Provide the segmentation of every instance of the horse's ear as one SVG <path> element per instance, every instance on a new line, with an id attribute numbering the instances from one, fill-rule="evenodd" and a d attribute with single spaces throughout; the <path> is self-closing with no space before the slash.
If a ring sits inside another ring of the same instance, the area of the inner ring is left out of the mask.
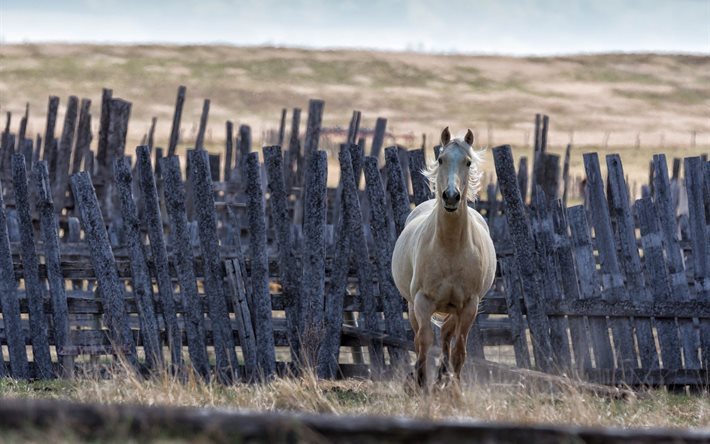
<path id="1" fill-rule="evenodd" d="M 464 140 L 467 144 L 472 146 L 474 141 L 474 136 L 471 130 L 469 128 L 465 136 Z"/>
<path id="2" fill-rule="evenodd" d="M 446 146 L 450 142 L 451 138 L 451 135 L 448 127 L 447 127 L 442 131 L 441 138 L 441 144 L 442 148 Z"/>

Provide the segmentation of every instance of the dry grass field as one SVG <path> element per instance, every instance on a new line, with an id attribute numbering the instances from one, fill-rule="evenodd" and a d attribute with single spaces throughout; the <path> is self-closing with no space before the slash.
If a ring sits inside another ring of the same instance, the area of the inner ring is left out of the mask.
<path id="1" fill-rule="evenodd" d="M 147 130 L 152 116 L 158 117 L 157 142 L 165 145 L 168 136 L 177 86 L 184 83 L 189 89 L 183 117 L 183 146 L 188 146 L 195 134 L 204 97 L 212 100 L 207 139 L 213 150 L 223 146 L 225 119 L 252 126 L 257 148 L 267 130 L 277 128 L 282 108 L 307 107 L 308 98 L 320 98 L 326 101 L 324 126 L 346 126 L 354 108 L 363 112 L 362 127 L 372 128 L 378 115 L 389 120 L 388 128 L 398 137 L 397 142 L 418 146 L 424 133 L 431 142 L 447 124 L 455 133 L 473 127 L 480 147 L 510 143 L 518 155 L 530 153 L 535 113 L 547 113 L 551 119 L 549 142 L 551 152 L 561 152 L 568 142 L 573 141 L 573 173 L 581 174 L 581 153 L 587 151 L 620 152 L 629 177 L 640 182 L 647 179 L 647 163 L 653 152 L 667 152 L 671 156 L 697 155 L 710 150 L 710 56 L 631 54 L 586 55 L 562 57 L 505 57 L 359 51 L 321 51 L 281 48 L 214 46 L 0 45 L 0 110 L 21 114 L 27 101 L 31 107 L 29 134 L 43 130 L 47 97 L 51 94 L 61 96 L 60 116 L 69 94 L 93 99 L 94 127 L 98 122 L 101 87 L 111 87 L 115 96 L 134 102 L 128 142 L 136 145 Z"/>

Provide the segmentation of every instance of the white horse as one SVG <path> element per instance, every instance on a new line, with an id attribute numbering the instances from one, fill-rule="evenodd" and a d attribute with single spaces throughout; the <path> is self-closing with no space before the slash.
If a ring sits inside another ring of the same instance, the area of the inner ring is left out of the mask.
<path id="1" fill-rule="evenodd" d="M 438 374 L 439 381 L 446 383 L 451 374 L 451 365 L 457 383 L 466 357 L 466 343 L 468 334 L 477 314 L 479 302 L 492 285 L 496 267 L 496 255 L 486 222 L 478 212 L 466 204 L 475 199 L 480 188 L 482 151 L 478 152 L 472 148 L 474 138 L 470 128 L 463 139 L 452 139 L 448 127 L 441 134 L 441 149 L 436 163 L 428 167 L 424 174 L 429 178 L 435 198 L 422 203 L 411 212 L 393 250 L 392 271 L 397 288 L 408 302 L 409 319 L 415 334 L 415 350 L 417 357 L 415 367 L 416 383 L 427 392 L 427 354 L 434 338 L 431 322 L 434 313 L 444 316 L 441 333 L 442 341 L 442 356 Z M 454 339 L 453 351 L 450 345 Z"/>

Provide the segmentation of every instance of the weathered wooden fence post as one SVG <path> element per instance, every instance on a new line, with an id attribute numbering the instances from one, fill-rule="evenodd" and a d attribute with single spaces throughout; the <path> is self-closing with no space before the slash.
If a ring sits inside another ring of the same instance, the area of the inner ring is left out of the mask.
<path id="1" fill-rule="evenodd" d="M 48 335 L 47 316 L 44 310 L 43 289 L 39 277 L 39 264 L 35 248 L 33 226 L 30 211 L 30 207 L 25 159 L 21 153 L 13 154 L 12 161 L 13 180 L 15 196 L 15 204 L 18 212 L 21 241 L 21 255 L 23 266 L 23 278 L 28 298 L 28 303 L 30 310 L 30 331 L 32 342 L 33 354 L 37 375 L 41 379 L 48 379 L 54 377 L 48 342 Z"/>
<path id="2" fill-rule="evenodd" d="M 4 191 L 0 183 L 0 300 L 10 361 L 10 368 L 12 377 L 18 379 L 30 379 L 24 333 L 22 327 L 20 308 L 17 293 L 17 283 L 15 276 L 7 224 L 6 210 L 3 197 Z"/>
<path id="3" fill-rule="evenodd" d="M 207 297 L 214 341 L 218 377 L 224 382 L 228 382 L 239 376 L 238 362 L 235 349 L 233 332 L 229 318 L 224 290 L 224 280 L 225 274 L 219 252 L 219 242 L 217 238 L 217 225 L 214 204 L 214 198 L 208 160 L 208 153 L 204 150 L 193 150 L 190 155 L 190 183 L 195 201 L 196 218 L 198 229 L 205 277 L 204 286 Z"/>
<path id="4" fill-rule="evenodd" d="M 370 155 L 379 161 L 379 159 L 384 141 L 385 135 L 386 133 L 387 119 L 383 118 L 377 118 L 370 153 Z"/>
<path id="5" fill-rule="evenodd" d="M 272 307 L 269 289 L 268 262 L 264 200 L 261 185 L 260 169 L 258 153 L 254 152 L 248 154 L 245 160 L 247 173 L 246 190 L 248 198 L 249 238 L 249 249 L 251 256 L 251 281 L 256 323 L 255 328 L 259 377 L 269 380 L 275 373 L 275 357 L 272 318 Z"/>
<path id="6" fill-rule="evenodd" d="M 91 128 L 91 116 L 90 112 L 91 100 L 84 98 L 81 102 L 78 126 L 77 128 L 76 145 L 74 152 L 71 173 L 74 174 L 78 173 L 81 169 L 82 160 L 83 160 L 87 152 L 90 151 L 90 144 L 92 139 Z"/>
<path id="7" fill-rule="evenodd" d="M 602 275 L 602 296 L 609 301 L 628 300 L 629 296 L 625 288 L 617 255 L 609 213 L 608 205 L 605 195 L 597 153 L 585 153 L 583 157 L 587 178 L 587 187 L 589 191 L 592 221 L 595 231 L 596 246 L 599 252 L 600 268 Z M 611 318 L 610 322 L 613 335 L 615 349 L 618 359 L 618 367 L 623 370 L 637 367 L 636 355 L 633 344 L 633 331 L 629 320 L 622 318 Z"/>
<path id="8" fill-rule="evenodd" d="M 275 225 L 276 240 L 279 248 L 280 271 L 282 292 L 287 321 L 288 335 L 292 360 L 298 363 L 300 352 L 298 325 L 298 299 L 300 295 L 296 259 L 293 252 L 293 242 L 291 234 L 291 228 L 287 206 L 288 198 L 282 163 L 283 159 L 280 146 L 263 147 L 263 153 L 268 179 L 270 194 L 271 215 Z"/>
<path id="9" fill-rule="evenodd" d="M 410 212 L 409 196 L 400 164 L 399 160 L 397 147 L 389 147 L 385 149 L 385 156 L 387 176 L 387 188 L 389 191 L 396 232 L 398 236 L 403 229 L 407 218 Z"/>
<path id="10" fill-rule="evenodd" d="M 511 236 L 515 249 L 515 255 L 521 276 L 528 321 L 533 338 L 533 350 L 537 367 L 546 371 L 552 370 L 552 351 L 549 334 L 549 322 L 541 302 L 543 298 L 541 278 L 541 272 L 535 250 L 532 233 L 526 210 L 521 196 L 515 171 L 511 149 L 509 145 L 503 145 L 493 149 L 494 162 L 500 188 L 505 204 L 505 212 Z"/>
<path id="11" fill-rule="evenodd" d="M 103 303 L 110 336 L 113 344 L 116 348 L 115 352 L 124 356 L 132 366 L 137 367 L 135 344 L 128 322 L 124 299 L 124 287 L 118 276 L 114 254 L 109 242 L 108 235 L 91 180 L 87 172 L 81 172 L 72 176 L 71 180 L 73 193 L 78 210 L 82 227 L 85 233 L 85 240 L 89 246 L 92 264 Z"/>
<path id="12" fill-rule="evenodd" d="M 186 91 L 186 87 L 181 85 L 178 89 L 172 124 L 168 148 L 168 157 L 171 157 L 175 155 L 176 148 L 179 141 L 181 117 L 185 99 Z"/>
<path id="13" fill-rule="evenodd" d="M 54 140 L 54 135 L 57 115 L 59 104 L 59 97 L 55 96 L 50 96 L 48 100 L 48 105 L 46 122 L 44 140 L 44 151 L 42 151 L 42 160 L 48 161 L 49 150 L 48 149 L 50 142 Z"/>
<path id="14" fill-rule="evenodd" d="M 324 101 L 315 99 L 309 100 L 308 118 L 303 151 L 306 162 L 307 163 L 318 149 L 324 105 Z"/>
<path id="15" fill-rule="evenodd" d="M 51 172 L 51 176 L 54 180 L 54 200 L 60 209 L 64 206 L 69 168 L 76 126 L 78 106 L 78 98 L 70 95 L 64 121 L 64 125 L 59 144 L 56 162 L 56 166 Z"/>
<path id="16" fill-rule="evenodd" d="M 234 137 L 233 132 L 233 122 L 228 120 L 225 125 L 226 125 L 225 152 L 225 159 L 223 171 L 223 182 L 229 182 L 231 178 L 232 170 L 233 148 Z"/>
<path id="17" fill-rule="evenodd" d="M 204 318 L 204 309 L 199 296 L 194 268 L 194 260 L 185 208 L 185 196 L 184 185 L 181 178 L 179 159 L 176 155 L 161 160 L 161 168 L 164 181 L 164 198 L 168 215 L 170 219 L 174 245 L 175 264 L 186 319 L 184 324 L 187 336 L 190 360 L 193 367 L 202 377 L 208 377 L 210 369 L 205 341 Z"/>
<path id="18" fill-rule="evenodd" d="M 64 376 L 73 376 L 74 362 L 70 356 L 61 356 L 62 349 L 69 344 L 69 323 L 67 301 L 65 289 L 65 283 L 60 264 L 60 251 L 55 212 L 49 180 L 49 174 L 46 162 L 41 161 L 36 163 L 34 172 L 37 191 L 37 208 L 40 218 L 41 232 L 44 245 L 45 262 L 53 312 L 52 316 L 56 350 L 63 367 Z"/>
<path id="19" fill-rule="evenodd" d="M 155 271 L 163 317 L 165 322 L 168 344 L 171 354 L 171 364 L 177 370 L 181 370 L 183 364 L 182 353 L 182 334 L 177 321 L 177 314 L 178 310 L 174 296 L 172 280 L 170 274 L 166 247 L 163 232 L 163 227 L 156 184 L 150 157 L 150 146 L 138 146 L 136 152 L 137 171 L 140 177 L 140 187 L 145 208 L 145 218 Z"/>
<path id="20" fill-rule="evenodd" d="M 418 205 L 427 200 L 431 199 L 433 196 L 429 186 L 429 182 L 422 172 L 426 169 L 424 149 L 417 149 L 409 152 L 409 168 L 411 177 L 414 201 L 415 204 Z"/>
<path id="21" fill-rule="evenodd" d="M 327 160 L 325 151 L 315 151 L 306 163 L 307 169 L 305 177 L 306 183 L 306 197 L 303 228 L 304 240 L 302 251 L 302 293 L 300 301 L 299 326 L 304 356 L 305 365 L 314 365 L 321 336 L 323 324 L 325 278 L 325 246 L 326 202 Z"/>
<path id="22" fill-rule="evenodd" d="M 161 339 L 154 306 L 154 296 L 148 267 L 145 258 L 144 248 L 141 238 L 140 226 L 131 188 L 132 180 L 130 166 L 126 158 L 114 159 L 114 175 L 117 191 L 120 197 L 121 213 L 125 237 L 129 251 L 133 293 L 138 309 L 144 350 L 149 368 L 160 371 L 164 365 Z"/>

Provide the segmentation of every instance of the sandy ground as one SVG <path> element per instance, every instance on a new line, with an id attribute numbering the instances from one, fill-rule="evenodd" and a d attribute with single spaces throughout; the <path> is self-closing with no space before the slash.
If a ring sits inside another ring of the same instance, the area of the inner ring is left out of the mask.
<path id="1" fill-rule="evenodd" d="M 363 111 L 362 127 L 371 129 L 377 116 L 388 118 L 388 128 L 397 138 L 386 142 L 419 147 L 424 133 L 430 146 L 444 126 L 450 126 L 454 134 L 473 128 L 479 147 L 510 143 L 517 155 L 530 153 L 535 112 L 550 115 L 549 150 L 561 153 L 568 142 L 574 143 L 573 173 L 581 173 L 582 151 L 620 152 L 630 178 L 645 181 L 648 161 L 653 152 L 667 152 L 671 156 L 697 155 L 710 150 L 710 56 L 620 54 L 532 58 L 480 56 L 449 56 L 408 53 L 358 51 L 317 51 L 277 48 L 244 48 L 224 46 L 111 46 L 46 44 L 46 45 L 0 45 L 0 111 L 12 111 L 15 132 L 26 102 L 30 104 L 29 135 L 43 131 L 48 95 L 60 96 L 60 120 L 68 95 L 91 98 L 95 129 L 98 123 L 101 87 L 111 87 L 115 95 L 133 102 L 128 144 L 137 144 L 148 129 L 152 115 L 158 118 L 156 136 L 159 145 L 167 144 L 177 85 L 187 85 L 188 93 L 183 116 L 183 146 L 188 146 L 194 138 L 204 97 L 212 100 L 206 140 L 217 151 L 224 143 L 224 122 L 228 119 L 252 126 L 255 147 L 266 141 L 266 132 L 277 128 L 282 108 L 301 107 L 306 115 L 308 98 L 325 99 L 324 126 L 347 126 L 353 109 Z"/>

